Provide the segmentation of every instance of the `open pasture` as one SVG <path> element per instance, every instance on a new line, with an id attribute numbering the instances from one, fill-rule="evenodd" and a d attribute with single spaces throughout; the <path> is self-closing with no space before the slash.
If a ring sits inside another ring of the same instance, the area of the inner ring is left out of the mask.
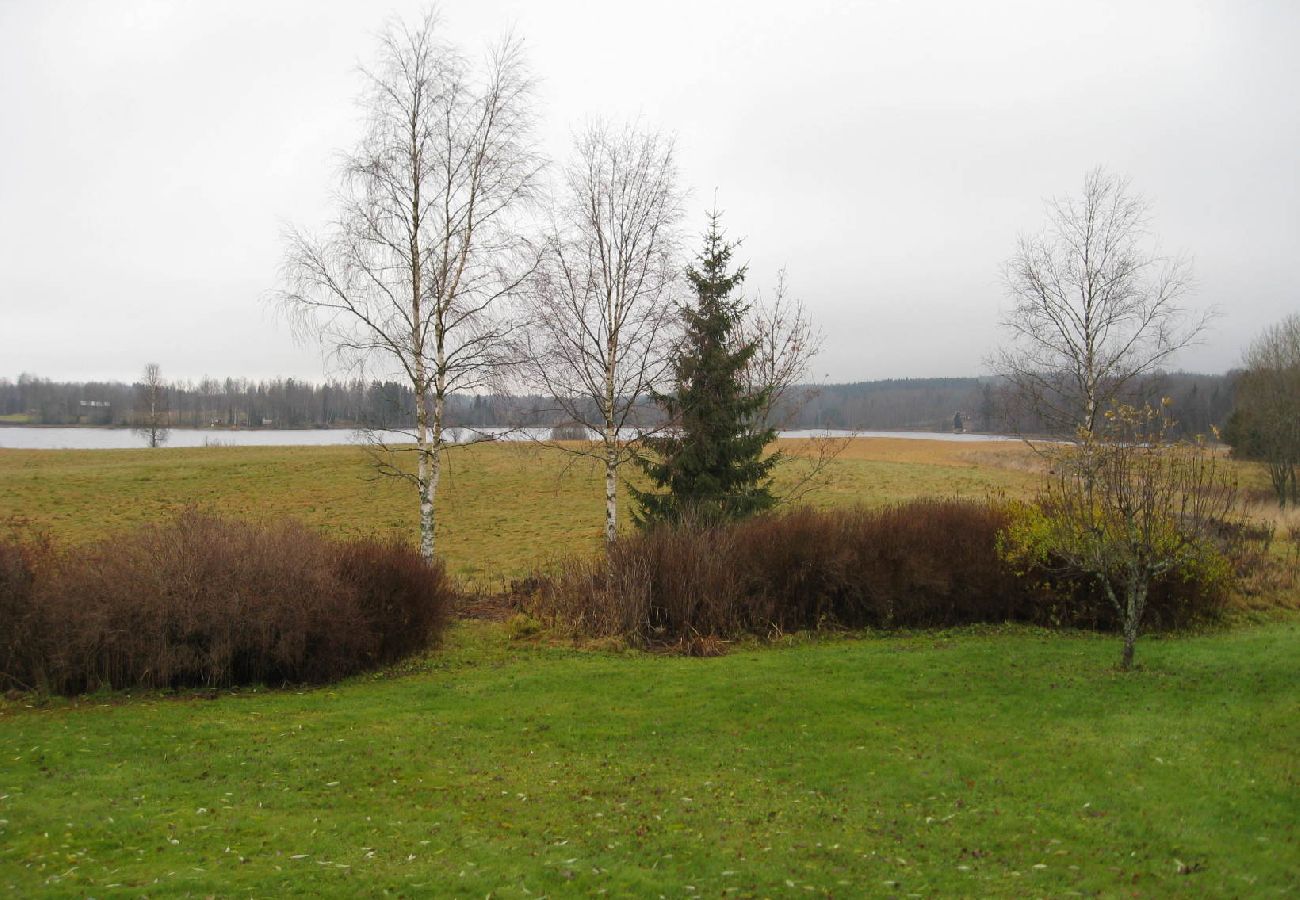
<path id="1" fill-rule="evenodd" d="M 333 534 L 348 536 L 395 533 L 414 537 L 418 515 L 411 485 L 378 475 L 364 452 L 354 446 L 325 447 L 219 447 L 142 450 L 0 450 L 0 521 L 22 521 L 59 542 L 81 542 L 194 505 L 216 513 L 260 520 L 287 515 Z M 595 463 L 529 444 L 501 442 L 460 449 L 450 453 L 439 496 L 439 548 L 454 575 L 486 585 L 526 574 L 535 564 L 554 554 L 599 548 L 603 522 L 602 481 Z M 805 499 L 814 505 L 891 502 L 921 496 L 982 496 L 989 491 L 1024 492 L 1033 487 L 1032 455 L 1018 442 L 971 444 L 900 439 L 861 438 L 853 440 Z M 777 490 L 789 490 L 806 472 L 807 441 L 777 442 L 796 459 L 781 470 Z M 620 512 L 624 527 L 630 527 L 625 498 Z"/>

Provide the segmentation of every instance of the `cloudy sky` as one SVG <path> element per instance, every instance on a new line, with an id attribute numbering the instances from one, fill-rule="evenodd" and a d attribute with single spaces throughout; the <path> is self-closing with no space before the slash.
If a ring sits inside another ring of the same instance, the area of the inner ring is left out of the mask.
<path id="1" fill-rule="evenodd" d="M 1222 312 L 1208 339 L 1174 361 L 1183 370 L 1224 371 L 1258 329 L 1300 307 L 1300 52 L 1300 2 L 1144 2 L 675 2 L 607 3 L 447 0 L 440 5 L 448 35 L 473 52 L 512 27 L 523 37 L 540 84 L 541 142 L 553 159 L 566 155 L 572 129 L 586 117 L 636 118 L 675 134 L 695 233 L 715 195 L 751 266 L 751 288 L 767 286 L 780 266 L 829 336 L 816 373 L 833 381 L 977 374 L 997 340 L 1003 294 L 998 270 L 1020 234 L 1040 228 L 1045 198 L 1077 191 L 1087 168 L 1103 163 L 1154 202 L 1154 229 L 1166 251 L 1185 251 L 1195 259 L 1196 287 L 1189 304 Z M 320 352 L 296 343 L 263 299 L 276 282 L 285 224 L 317 226 L 327 218 L 339 151 L 359 136 L 357 65 L 371 57 L 386 7 L 358 0 L 175 2 L 0 0 L 0 376 L 131 379 L 152 359 L 170 376 L 323 376 Z M 423 5 L 396 1 L 387 9 L 413 20 Z"/>

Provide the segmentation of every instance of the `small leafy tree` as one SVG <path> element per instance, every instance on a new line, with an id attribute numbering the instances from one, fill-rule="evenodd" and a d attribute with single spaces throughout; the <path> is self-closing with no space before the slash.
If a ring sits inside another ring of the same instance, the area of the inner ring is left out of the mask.
<path id="1" fill-rule="evenodd" d="M 1204 442 L 1167 441 L 1172 424 L 1165 401 L 1159 408 L 1118 405 L 1109 410 L 1092 433 L 1081 432 L 1078 444 L 1060 445 L 1050 453 L 1052 474 L 1038 501 L 1037 513 L 1020 518 L 1006 533 L 1004 548 L 1013 560 L 1057 570 L 1097 584 L 1120 615 L 1124 641 L 1120 667 L 1131 668 L 1151 586 L 1158 578 L 1174 572 L 1215 584 L 1231 577 L 1227 564 L 1214 545 L 1214 536 L 1236 507 L 1236 486 Z"/>
<path id="2" fill-rule="evenodd" d="M 647 440 L 646 445 L 658 458 L 641 460 L 641 465 L 657 490 L 631 492 L 640 509 L 636 519 L 641 525 L 690 519 L 706 523 L 741 519 L 772 507 L 776 501 L 770 487 L 770 472 L 779 460 L 779 454 L 764 456 L 764 449 L 776 436 L 776 430 L 761 423 L 770 406 L 771 384 L 754 390 L 747 385 L 747 372 L 758 345 L 740 335 L 746 309 L 737 292 L 745 278 L 746 268 L 729 269 L 735 245 L 724 240 L 719 212 L 711 212 L 702 252 L 686 273 L 697 302 L 683 308 L 685 338 L 674 359 L 675 393 L 653 395 L 673 426 L 667 434 Z"/>

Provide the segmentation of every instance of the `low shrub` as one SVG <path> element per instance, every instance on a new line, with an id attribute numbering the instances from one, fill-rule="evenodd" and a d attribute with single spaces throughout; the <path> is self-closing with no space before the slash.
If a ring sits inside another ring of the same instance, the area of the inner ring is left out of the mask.
<path id="1" fill-rule="evenodd" d="M 0 687 L 17 686 L 25 690 L 33 689 L 33 683 L 24 678 L 31 678 L 32 666 L 31 653 L 37 638 L 37 606 L 35 598 L 37 558 L 40 553 L 39 545 L 0 538 Z"/>
<path id="2" fill-rule="evenodd" d="M 783 631 L 813 627 L 827 620 L 848 627 L 934 627 L 1018 618 L 1029 602 L 1019 584 L 996 554 L 997 536 L 1007 519 L 1003 509 L 992 504 L 947 500 L 924 500 L 874 510 L 858 509 L 836 512 L 805 510 L 748 523 L 742 532 L 748 568 L 755 574 L 766 610 Z"/>
<path id="3" fill-rule="evenodd" d="M 506 620 L 506 630 L 512 640 L 527 640 L 537 637 L 542 631 L 542 624 L 526 613 L 517 613 Z"/>
<path id="4" fill-rule="evenodd" d="M 550 430 L 550 441 L 590 441 L 590 433 L 585 425 L 575 422 L 565 422 L 553 426 Z"/>
<path id="5" fill-rule="evenodd" d="M 456 592 L 440 561 L 431 567 L 406 544 L 398 540 L 361 539 L 344 543 L 334 568 L 338 577 L 355 592 L 364 627 L 377 641 L 373 654 L 374 665 L 385 665 L 428 648 L 447 625 Z"/>
<path id="6" fill-rule="evenodd" d="M 606 557 L 565 559 L 540 578 L 525 602 L 533 615 L 576 633 L 592 636 L 622 636 L 643 644 L 694 646 L 703 638 L 728 638 L 826 627 L 945 627 L 975 623 L 1016 621 L 1043 625 L 1115 629 L 1119 623 L 1103 593 L 1094 585 L 1075 583 L 1053 574 L 1050 566 L 1016 567 L 999 552 L 999 538 L 1021 508 L 1004 504 L 950 500 L 921 500 L 884 508 L 822 511 L 804 508 L 719 527 L 661 526 L 618 540 Z M 1190 565 L 1165 577 L 1152 591 L 1148 611 L 1153 627 L 1175 627 L 1220 610 L 1225 597 L 1212 554 L 1205 557 L 1205 566 Z"/>
<path id="7" fill-rule="evenodd" d="M 1046 513 L 1036 504 L 1018 504 L 1008 507 L 1009 519 L 999 539 L 999 553 L 1036 595 L 1037 623 L 1049 625 L 1065 625 L 1104 631 L 1121 631 L 1123 618 L 1098 580 L 1076 574 L 1034 535 L 1044 526 Z M 1251 536 L 1241 529 L 1225 527 L 1214 538 L 1196 541 L 1180 564 L 1156 577 L 1149 588 L 1143 624 L 1144 630 L 1172 630 L 1219 618 L 1228 603 L 1239 569 L 1252 564 L 1255 553 Z"/>
<path id="8" fill-rule="evenodd" d="M 604 559 L 565 559 L 531 596 L 535 614 L 588 635 L 625 635 L 646 642 L 671 642 L 708 635 L 723 637 L 814 628 L 830 624 L 851 627 L 884 626 L 935 626 L 1012 618 L 1030 602 L 1013 573 L 998 558 L 995 541 L 1006 514 L 990 504 L 925 500 L 885 509 L 797 510 L 760 517 L 729 526 L 703 527 L 689 523 L 657 527 L 619 540 Z"/>
<path id="9" fill-rule="evenodd" d="M 23 646 L 0 660 L 0 679 L 21 688 L 69 694 L 104 688 L 205 686 L 216 687 L 252 683 L 325 682 L 386 663 L 430 645 L 437 638 L 453 598 L 453 588 L 440 566 L 427 566 L 413 550 L 398 544 L 371 541 L 334 542 L 291 522 L 262 526 L 224 520 L 190 511 L 165 524 L 148 526 L 112 539 L 52 555 L 29 580 L 5 578 L 24 587 L 4 594 L 0 627 L 20 626 Z"/>

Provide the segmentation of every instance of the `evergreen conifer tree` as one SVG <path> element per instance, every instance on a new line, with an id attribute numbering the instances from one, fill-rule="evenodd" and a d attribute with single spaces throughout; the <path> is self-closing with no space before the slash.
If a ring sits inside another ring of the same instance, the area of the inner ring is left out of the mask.
<path id="1" fill-rule="evenodd" d="M 695 302 L 683 308 L 685 337 L 674 361 L 675 389 L 672 394 L 654 394 L 654 399 L 668 415 L 674 431 L 646 442 L 657 458 L 640 462 L 655 488 L 647 491 L 631 490 L 640 511 L 634 517 L 641 526 L 688 519 L 708 524 L 745 518 L 774 506 L 776 500 L 770 489 L 770 475 L 779 455 L 763 456 L 764 447 L 776 437 L 775 430 L 752 427 L 765 405 L 767 391 L 748 393 L 743 373 L 757 349 L 755 343 L 738 344 L 737 333 L 746 306 L 736 293 L 747 273 L 744 266 L 728 272 L 735 245 L 725 241 L 717 212 L 711 213 L 702 251 L 686 274 L 695 294 Z"/>

